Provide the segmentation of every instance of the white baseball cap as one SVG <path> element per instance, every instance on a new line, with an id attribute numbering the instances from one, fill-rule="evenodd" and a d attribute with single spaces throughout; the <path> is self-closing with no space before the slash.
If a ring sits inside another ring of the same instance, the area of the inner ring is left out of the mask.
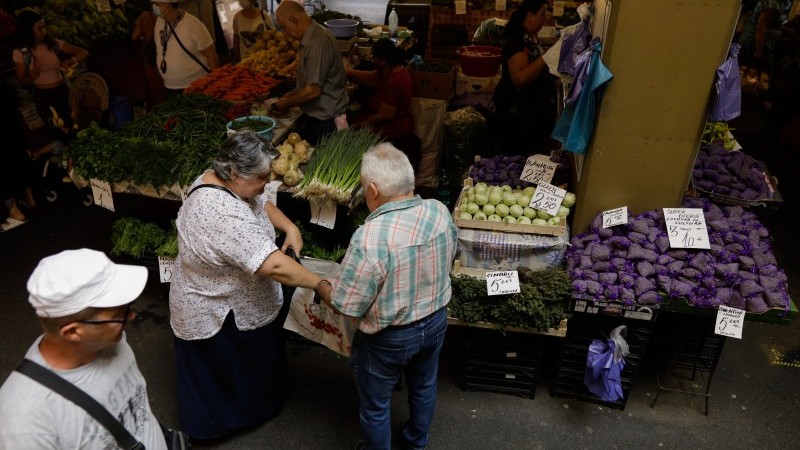
<path id="1" fill-rule="evenodd" d="M 112 308 L 130 303 L 140 295 L 146 284 L 148 273 L 146 267 L 129 265 L 115 264 L 102 252 L 89 249 L 77 249 L 64 251 L 41 260 L 28 280 L 27 287 L 29 294 L 29 301 L 35 309 L 38 316 L 55 318 L 68 316 L 90 307 L 101 308 Z"/>

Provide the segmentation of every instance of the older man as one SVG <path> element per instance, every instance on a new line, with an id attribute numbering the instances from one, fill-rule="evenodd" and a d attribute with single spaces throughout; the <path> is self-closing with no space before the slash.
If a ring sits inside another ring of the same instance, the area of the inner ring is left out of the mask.
<path id="1" fill-rule="evenodd" d="M 279 111 L 299 106 L 304 114 L 304 128 L 300 134 L 315 146 L 322 137 L 337 130 L 336 118 L 345 114 L 348 104 L 348 98 L 345 90 L 346 74 L 337 42 L 331 33 L 310 18 L 301 4 L 294 1 L 283 1 L 276 10 L 276 18 L 283 31 L 294 39 L 300 40 L 299 62 L 295 89 L 291 91 L 274 103 L 272 107 Z"/>
<path id="2" fill-rule="evenodd" d="M 219 60 L 214 47 L 213 39 L 204 25 L 199 19 L 181 9 L 177 0 L 151 0 L 154 6 L 153 12 L 158 16 L 155 24 L 154 37 L 156 45 L 156 62 L 169 94 L 179 94 L 195 80 L 204 76 L 209 72 L 219 66 Z"/>
<path id="3" fill-rule="evenodd" d="M 131 304 L 142 292 L 147 280 L 147 268 L 114 264 L 102 252 L 86 249 L 65 251 L 43 259 L 28 280 L 29 301 L 34 308 L 44 332 L 27 351 L 26 358 L 48 369 L 82 390 L 102 405 L 132 436 L 149 450 L 167 449 L 164 435 L 150 408 L 145 382 L 124 333 L 126 323 L 136 317 Z M 82 408 L 29 377 L 13 371 L 0 389 L 0 449 L 47 449 L 68 448 L 79 449 L 118 448 L 117 441 L 107 429 Z"/>
<path id="4" fill-rule="evenodd" d="M 436 402 L 438 359 L 447 327 L 446 307 L 451 297 L 450 271 L 456 251 L 457 230 L 446 207 L 436 200 L 424 200 L 414 194 L 414 173 L 406 155 L 389 144 L 380 144 L 364 154 L 361 169 L 361 181 L 370 213 L 364 225 L 355 232 L 343 261 L 340 276 L 332 288 L 330 305 L 344 314 L 361 318 L 359 329 L 354 338 L 350 360 L 358 387 L 360 418 L 364 441 L 355 448 L 389 449 L 391 441 L 390 410 L 393 389 L 404 372 L 409 393 L 410 418 L 404 421 L 401 429 L 402 439 L 408 448 L 423 448 L 427 444 Z M 321 298 L 328 303 L 327 297 L 323 291 Z"/>

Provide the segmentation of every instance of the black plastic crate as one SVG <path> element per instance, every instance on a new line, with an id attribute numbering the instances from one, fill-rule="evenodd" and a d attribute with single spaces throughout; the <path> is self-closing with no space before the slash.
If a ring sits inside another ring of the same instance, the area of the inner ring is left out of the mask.
<path id="1" fill-rule="evenodd" d="M 576 398 L 585 401 L 602 404 L 610 408 L 624 409 L 642 362 L 653 328 L 653 322 L 620 317 L 575 313 L 569 320 L 566 337 L 563 345 L 551 390 L 551 396 Z M 611 331 L 619 325 L 626 325 L 627 331 L 626 340 L 629 346 L 630 354 L 625 358 L 626 364 L 621 374 L 623 398 L 613 402 L 605 402 L 588 390 L 584 383 L 584 375 L 589 346 L 594 339 L 606 340 Z"/>
<path id="2" fill-rule="evenodd" d="M 534 398 L 542 359 L 542 352 L 537 342 L 528 336 L 512 333 L 505 336 L 495 332 L 482 332 L 475 330 L 467 335 L 465 339 L 465 360 L 463 378 L 463 389 L 469 391 L 487 391 L 516 394 L 528 398 Z"/>

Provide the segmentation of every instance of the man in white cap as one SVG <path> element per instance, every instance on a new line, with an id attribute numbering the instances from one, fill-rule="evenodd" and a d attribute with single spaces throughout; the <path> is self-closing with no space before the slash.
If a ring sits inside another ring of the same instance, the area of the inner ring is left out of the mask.
<path id="1" fill-rule="evenodd" d="M 29 301 L 34 308 L 44 332 L 27 351 L 25 358 L 47 368 L 76 386 L 100 403 L 148 450 L 163 450 L 167 448 L 163 432 L 149 405 L 145 382 L 124 333 L 125 325 L 136 316 L 131 305 L 144 289 L 148 271 L 144 267 L 114 264 L 104 253 L 87 249 L 65 251 L 45 258 L 38 265 L 28 281 Z M 0 449 L 119 448 L 111 433 L 83 409 L 29 377 L 14 371 L 0 388 Z"/>
<path id="2" fill-rule="evenodd" d="M 204 25 L 199 19 L 181 9 L 178 0 L 151 0 L 153 11 L 157 16 L 154 32 L 154 38 L 156 45 L 156 64 L 169 94 L 179 94 L 195 80 L 201 78 L 211 71 L 219 66 L 219 61 L 214 45 L 213 39 Z"/>

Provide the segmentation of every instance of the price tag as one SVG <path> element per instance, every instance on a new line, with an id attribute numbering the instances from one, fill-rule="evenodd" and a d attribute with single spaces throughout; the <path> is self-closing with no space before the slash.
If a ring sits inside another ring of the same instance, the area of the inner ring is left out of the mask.
<path id="1" fill-rule="evenodd" d="M 109 182 L 96 179 L 90 179 L 90 184 L 93 196 L 94 204 L 110 210 L 111 212 L 115 211 L 111 187 Z"/>
<path id="2" fill-rule="evenodd" d="M 95 0 L 96 7 L 98 12 L 110 12 L 111 10 L 111 6 L 109 0 Z"/>
<path id="3" fill-rule="evenodd" d="M 553 4 L 552 16 L 556 17 L 563 16 L 564 14 L 565 6 L 565 2 L 563 1 L 554 1 Z"/>
<path id="4" fill-rule="evenodd" d="M 311 214 L 311 218 L 310 222 L 333 230 L 336 220 L 336 207 L 323 202 L 324 203 L 318 203 L 312 200 L 310 202 Z"/>
<path id="5" fill-rule="evenodd" d="M 466 13 L 466 0 L 455 0 L 455 14 L 458 15 L 465 15 Z"/>
<path id="6" fill-rule="evenodd" d="M 486 276 L 487 292 L 488 296 L 518 293 L 520 292 L 519 280 L 517 271 L 496 271 L 494 272 L 487 272 Z"/>
<path id="7" fill-rule="evenodd" d="M 725 132 L 727 133 L 728 138 L 734 142 L 734 147 L 729 151 L 737 151 L 742 149 L 743 148 L 734 137 L 732 133 L 729 131 Z"/>
<path id="8" fill-rule="evenodd" d="M 189 190 L 190 192 L 189 186 L 181 186 L 176 184 L 178 190 L 180 194 L 181 200 L 182 202 L 186 202 L 186 201 L 188 197 Z"/>
<path id="9" fill-rule="evenodd" d="M 623 207 L 617 208 L 611 210 L 603 211 L 603 228 L 608 228 L 619 225 L 627 224 L 628 220 L 628 213 L 627 206 Z"/>
<path id="10" fill-rule="evenodd" d="M 565 190 L 545 182 L 539 183 L 533 196 L 529 206 L 537 210 L 545 212 L 553 216 L 557 215 L 560 206 L 567 191 Z"/>
<path id="11" fill-rule="evenodd" d="M 521 179 L 537 185 L 542 182 L 550 183 L 559 164 L 550 161 L 548 156 L 544 155 L 535 155 L 528 158 L 522 170 L 520 178 Z"/>
<path id="12" fill-rule="evenodd" d="M 276 206 L 277 206 L 277 199 L 278 187 L 283 183 L 279 180 L 275 180 L 266 184 L 265 187 L 266 200 Z"/>
<path id="13" fill-rule="evenodd" d="M 495 10 L 500 11 L 505 11 L 506 9 L 506 0 L 495 0 Z"/>
<path id="14" fill-rule="evenodd" d="M 710 244 L 704 216 L 702 209 L 698 208 L 663 208 L 670 243 L 670 247 L 675 248 L 687 248 L 710 249 Z"/>
<path id="15" fill-rule="evenodd" d="M 170 258 L 158 256 L 159 274 L 161 283 L 170 283 L 174 272 L 175 258 Z"/>
<path id="16" fill-rule="evenodd" d="M 720 305 L 718 311 L 715 327 L 715 334 L 738 339 L 742 339 L 742 335 L 745 312 L 747 311 Z"/>

